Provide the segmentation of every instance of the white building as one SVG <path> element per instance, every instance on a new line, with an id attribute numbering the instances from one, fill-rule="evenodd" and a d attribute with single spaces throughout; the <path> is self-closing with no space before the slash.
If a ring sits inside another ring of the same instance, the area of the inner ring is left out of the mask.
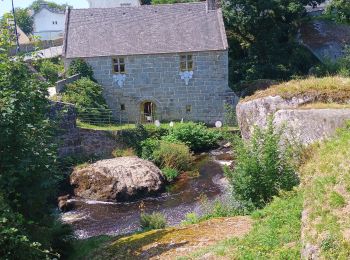
<path id="1" fill-rule="evenodd" d="M 87 0 L 90 8 L 112 8 L 116 7 L 133 6 L 140 6 L 140 1 L 138 0 Z"/>
<path id="2" fill-rule="evenodd" d="M 63 37 L 65 22 L 65 11 L 51 8 L 46 4 L 42 4 L 39 10 L 33 14 L 34 26 L 34 30 L 33 35 L 40 37 L 40 40 L 55 40 Z"/>

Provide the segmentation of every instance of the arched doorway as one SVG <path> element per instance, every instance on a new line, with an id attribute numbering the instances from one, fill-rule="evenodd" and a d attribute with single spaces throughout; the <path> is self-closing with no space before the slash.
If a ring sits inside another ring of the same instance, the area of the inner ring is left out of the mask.
<path id="1" fill-rule="evenodd" d="M 140 111 L 141 113 L 141 121 L 142 123 L 146 123 L 148 122 L 150 123 L 154 121 L 155 120 L 156 110 L 156 105 L 154 102 L 150 101 L 145 101 L 141 103 Z"/>

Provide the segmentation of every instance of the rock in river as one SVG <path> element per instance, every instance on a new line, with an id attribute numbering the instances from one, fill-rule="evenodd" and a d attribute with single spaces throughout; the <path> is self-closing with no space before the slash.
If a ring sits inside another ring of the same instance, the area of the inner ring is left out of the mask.
<path id="1" fill-rule="evenodd" d="M 111 159 L 98 161 L 95 163 L 82 168 L 78 168 L 74 170 L 70 178 L 70 181 L 74 188 L 75 195 L 87 199 L 107 201 L 122 201 L 129 200 L 134 198 L 146 196 L 161 190 L 164 186 L 165 180 L 160 170 L 151 162 L 135 157 L 122 157 Z"/>

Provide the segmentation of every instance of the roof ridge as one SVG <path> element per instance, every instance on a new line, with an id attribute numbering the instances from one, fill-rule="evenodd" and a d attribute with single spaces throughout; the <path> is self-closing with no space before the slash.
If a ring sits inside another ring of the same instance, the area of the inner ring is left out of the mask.
<path id="1" fill-rule="evenodd" d="M 104 7 L 94 8 L 72 8 L 71 10 L 77 11 L 82 10 L 86 11 L 90 10 L 94 10 L 113 9 L 133 9 L 140 8 L 138 9 L 147 8 L 155 8 L 165 6 L 171 6 L 190 5 L 203 5 L 207 3 L 203 1 L 198 1 L 196 2 L 177 3 L 169 4 L 163 4 L 149 5 L 131 6 L 114 7 L 102 8 Z"/>

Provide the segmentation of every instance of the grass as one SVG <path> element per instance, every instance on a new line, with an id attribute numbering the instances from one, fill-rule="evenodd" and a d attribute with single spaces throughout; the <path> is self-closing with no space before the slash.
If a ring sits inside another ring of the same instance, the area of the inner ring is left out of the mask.
<path id="1" fill-rule="evenodd" d="M 280 96 L 287 99 L 291 99 L 294 97 L 309 97 L 314 104 L 314 102 L 329 103 L 346 103 L 350 98 L 350 78 L 345 78 L 337 76 L 333 77 L 316 78 L 312 77 L 306 79 L 298 80 L 294 80 L 275 85 L 265 90 L 255 92 L 252 96 L 247 97 L 242 101 L 244 102 L 259 98 L 271 96 Z"/>
<path id="2" fill-rule="evenodd" d="M 85 129 L 95 130 L 108 131 L 116 131 L 135 128 L 137 126 L 134 124 L 116 124 L 112 123 L 110 124 L 96 125 L 87 123 L 82 121 L 78 119 L 77 122 L 77 127 Z M 221 131 L 226 132 L 236 132 L 240 129 L 236 126 L 224 126 L 221 130 Z M 162 128 L 166 128 L 166 129 L 170 128 L 169 123 L 162 123 L 161 126 Z M 208 127 L 212 130 L 217 130 L 217 128 L 213 127 Z M 179 122 L 175 122 L 175 126 L 180 123 Z M 150 125 L 152 124 L 147 124 Z"/>
<path id="3" fill-rule="evenodd" d="M 298 108 L 303 109 L 348 109 L 350 108 L 350 104 L 346 104 L 332 103 L 325 103 L 317 102 L 315 103 L 311 103 L 303 105 L 302 105 Z"/>
<path id="4" fill-rule="evenodd" d="M 323 143 L 316 148 L 314 154 L 301 170 L 301 175 L 305 201 L 304 207 L 307 213 L 304 232 L 305 236 L 305 242 L 315 246 L 319 251 L 321 258 L 326 259 L 350 259 L 350 206 L 348 202 L 350 201 L 350 123 L 346 128 L 338 131 L 337 136 L 330 140 Z"/>
<path id="5" fill-rule="evenodd" d="M 144 232 L 140 232 L 123 236 L 113 237 L 105 236 L 78 241 L 74 244 L 75 252 L 69 259 L 128 259 L 132 260 L 141 259 L 173 259 L 177 256 L 182 256 L 187 253 L 176 249 L 180 248 L 188 250 L 195 248 L 199 248 L 211 245 L 223 238 L 232 236 L 239 237 L 247 233 L 251 227 L 251 221 L 249 217 L 235 217 L 233 218 L 219 218 L 186 227 L 171 227 L 163 229 L 152 230 Z"/>
<path id="6" fill-rule="evenodd" d="M 255 221 L 253 225 L 253 229 L 246 236 L 241 239 L 235 238 L 223 241 L 216 245 L 197 252 L 188 257 L 182 259 L 196 259 L 208 254 L 214 255 L 213 259 L 222 256 L 232 259 L 300 259 L 300 232 L 301 228 L 302 194 L 298 189 L 290 192 L 285 193 L 280 197 L 276 197 L 271 204 L 264 209 L 254 212 L 252 215 Z"/>
<path id="7" fill-rule="evenodd" d="M 87 255 L 88 255 L 96 250 L 106 243 L 112 240 L 112 237 L 106 236 L 97 236 L 99 237 L 88 238 L 90 239 L 79 240 L 75 240 L 73 244 L 73 252 L 68 258 L 68 260 L 81 260 L 86 259 Z"/>
<path id="8" fill-rule="evenodd" d="M 77 127 L 85 129 L 95 130 L 108 131 L 116 131 L 135 128 L 135 124 L 111 124 L 99 125 L 95 125 L 80 121 L 81 120 L 77 120 Z"/>

